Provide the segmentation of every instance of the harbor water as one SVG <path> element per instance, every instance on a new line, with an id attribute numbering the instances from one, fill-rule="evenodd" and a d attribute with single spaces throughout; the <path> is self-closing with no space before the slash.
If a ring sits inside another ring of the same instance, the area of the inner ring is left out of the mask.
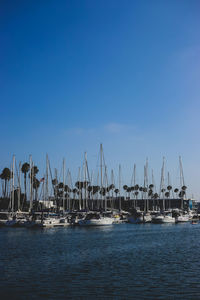
<path id="1" fill-rule="evenodd" d="M 194 225 L 188 223 L 175 225 L 171 224 L 156 225 L 152 224 L 136 225 L 126 224 L 88 228 L 77 227 L 73 228 L 32 229 L 20 228 L 0 228 L 0 283 L 1 299 L 200 299 L 200 224 Z"/>

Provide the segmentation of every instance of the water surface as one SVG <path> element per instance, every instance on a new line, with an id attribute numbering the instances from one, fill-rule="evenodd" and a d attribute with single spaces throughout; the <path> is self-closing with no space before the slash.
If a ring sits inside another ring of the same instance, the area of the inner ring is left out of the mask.
<path id="1" fill-rule="evenodd" d="M 200 225 L 183 224 L 177 225 L 172 224 L 156 225 L 151 224 L 145 225 L 122 224 L 104 227 L 88 228 L 64 228 L 40 229 L 34 230 L 22 228 L 0 228 L 0 283 L 1 299 L 200 299 Z"/>

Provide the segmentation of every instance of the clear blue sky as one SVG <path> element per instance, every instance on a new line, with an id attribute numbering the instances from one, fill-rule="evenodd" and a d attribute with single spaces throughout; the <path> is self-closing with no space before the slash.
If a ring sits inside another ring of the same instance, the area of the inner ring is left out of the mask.
<path id="1" fill-rule="evenodd" d="M 134 162 L 137 163 L 138 175 L 141 181 L 144 162 L 147 156 L 157 178 L 159 178 L 162 159 L 164 155 L 173 181 L 178 180 L 178 155 L 182 156 L 186 183 L 190 187 L 189 192 L 200 198 L 200 50 L 200 2 L 194 0 L 144 1 L 97 1 L 93 0 L 87 1 L 22 1 L 13 0 L 0 2 L 0 37 L 1 41 L 0 54 L 1 61 L 0 74 L 0 96 L 1 126 L 0 169 L 10 164 L 12 153 L 16 154 L 17 160 L 26 161 L 30 153 L 43 174 L 46 151 L 48 153 L 53 167 L 60 167 L 63 156 L 75 177 L 78 167 L 81 163 L 84 151 L 88 152 L 89 165 L 91 169 L 96 168 L 99 143 L 103 142 L 106 160 L 109 169 L 114 168 L 116 173 L 118 163 L 122 164 L 123 180 L 129 182 Z"/>

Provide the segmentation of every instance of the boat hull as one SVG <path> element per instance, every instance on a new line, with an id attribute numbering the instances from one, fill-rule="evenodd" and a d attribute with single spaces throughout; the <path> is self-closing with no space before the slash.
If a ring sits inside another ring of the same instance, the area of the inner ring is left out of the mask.
<path id="1" fill-rule="evenodd" d="M 99 219 L 95 219 L 85 220 L 81 220 L 77 223 L 81 226 L 105 226 L 112 225 L 114 221 L 112 218 L 101 218 Z"/>

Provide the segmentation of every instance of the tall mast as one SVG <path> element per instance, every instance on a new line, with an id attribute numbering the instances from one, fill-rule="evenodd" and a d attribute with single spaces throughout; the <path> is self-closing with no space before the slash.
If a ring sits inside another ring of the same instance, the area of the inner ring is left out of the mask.
<path id="1" fill-rule="evenodd" d="M 107 194 L 106 196 L 107 193 L 108 183 L 107 168 L 105 164 L 105 211 L 107 211 Z M 110 191 L 109 193 L 109 200 L 110 198 Z"/>
<path id="2" fill-rule="evenodd" d="M 186 185 L 185 184 L 183 170 L 181 158 L 181 156 L 179 156 L 179 160 L 180 170 L 180 188 L 183 188 L 181 187 Z"/>
<path id="3" fill-rule="evenodd" d="M 33 201 L 32 196 L 32 156 L 31 154 L 29 158 L 30 170 L 30 206 L 29 209 L 31 213 L 32 210 L 32 199 Z"/>
<path id="4" fill-rule="evenodd" d="M 183 210 L 183 200 L 185 196 L 186 198 L 186 193 L 185 188 L 186 190 L 185 184 L 183 170 L 181 158 L 181 156 L 179 156 L 180 172 L 180 189 L 182 190 L 182 188 L 185 193 L 185 195 L 182 195 L 181 198 L 181 207 Z M 180 192 L 182 193 L 182 191 Z"/>
<path id="5" fill-rule="evenodd" d="M 148 157 L 146 160 L 145 172 L 146 180 L 146 184 L 148 188 Z"/>
<path id="6" fill-rule="evenodd" d="M 74 201 L 73 201 L 71 196 L 73 195 L 71 195 L 73 187 L 72 180 L 71 172 L 69 169 L 69 184 L 70 182 L 69 187 L 71 191 L 70 193 L 69 204 L 69 210 L 73 210 L 74 205 Z"/>
<path id="7" fill-rule="evenodd" d="M 69 195 L 70 181 L 70 173 L 68 168 L 67 171 L 67 176 L 66 183 L 68 188 L 67 189 L 66 193 L 67 207 L 67 211 L 70 210 L 69 206 L 70 208 L 69 201 Z"/>
<path id="8" fill-rule="evenodd" d="M 63 213 L 65 210 L 65 160 L 63 157 Z"/>
<path id="9" fill-rule="evenodd" d="M 156 192 L 156 187 L 155 182 L 153 168 L 152 170 L 152 183 L 154 187 L 154 191 Z"/>
<path id="10" fill-rule="evenodd" d="M 12 213 L 14 212 L 14 180 L 15 172 L 14 174 L 15 168 L 15 155 L 13 155 L 13 159 L 12 170 L 12 201 L 11 205 Z"/>
<path id="11" fill-rule="evenodd" d="M 149 184 L 148 179 L 148 158 L 146 158 L 145 174 L 146 179 L 146 183 L 147 189 Z M 147 194 L 146 207 L 147 212 L 149 209 L 149 197 Z"/>
<path id="12" fill-rule="evenodd" d="M 119 209 L 121 212 L 121 165 L 119 165 Z"/>
<path id="13" fill-rule="evenodd" d="M 112 168 L 111 173 L 111 184 L 114 185 L 114 172 Z M 112 189 L 112 207 L 114 210 L 114 200 L 113 195 L 114 197 L 113 192 L 113 187 Z"/>
<path id="14" fill-rule="evenodd" d="M 98 192 L 97 192 L 95 197 L 96 201 L 97 208 L 98 210 L 100 206 L 99 195 L 99 189 Z M 97 185 L 99 188 L 99 170 L 98 168 L 97 179 Z"/>
<path id="15" fill-rule="evenodd" d="M 18 210 L 20 210 L 20 202 L 21 188 L 21 162 L 19 162 L 19 174 L 18 181 L 19 185 L 18 192 Z"/>
<path id="16" fill-rule="evenodd" d="M 60 208 L 59 209 L 58 198 L 58 179 L 57 172 L 57 168 L 54 169 L 55 179 L 54 194 L 54 195 L 56 202 L 56 206 L 57 212 Z"/>
<path id="17" fill-rule="evenodd" d="M 49 197 L 48 193 L 49 195 L 48 186 L 48 167 L 49 163 L 48 158 L 48 154 L 46 154 L 46 184 L 45 188 L 46 186 L 45 193 L 45 200 L 49 202 L 48 203 L 49 209 L 50 207 L 50 202 Z"/>
<path id="18" fill-rule="evenodd" d="M 163 162 L 161 171 L 161 175 L 160 190 L 160 196 L 162 193 L 163 203 L 163 210 L 165 210 L 165 206 L 164 193 L 164 175 L 165 161 L 165 157 L 163 157 Z"/>
<path id="19" fill-rule="evenodd" d="M 136 183 L 136 164 L 134 164 L 134 179 L 133 183 L 134 181 L 134 187 Z"/>
<path id="20" fill-rule="evenodd" d="M 103 180 L 103 164 L 102 166 L 103 160 L 103 148 L 101 143 L 100 145 L 100 175 L 101 179 L 100 177 L 101 190 L 100 188 L 101 192 L 101 201 L 102 199 L 102 194 Z"/>
<path id="21" fill-rule="evenodd" d="M 146 204 L 147 200 L 146 193 L 142 192 L 142 198 L 144 202 L 144 211 L 148 210 L 147 209 L 147 202 Z M 144 188 L 146 188 L 146 166 L 144 166 Z"/>
<path id="22" fill-rule="evenodd" d="M 155 184 L 154 175 L 153 168 L 152 170 L 152 182 L 154 191 L 156 194 L 156 188 Z M 153 210 L 155 210 L 155 199 L 153 196 Z"/>
<path id="23" fill-rule="evenodd" d="M 79 195 L 78 193 L 79 197 L 79 210 L 81 210 L 82 209 L 81 204 L 81 193 L 82 195 L 80 184 L 80 179 L 81 173 L 80 175 L 81 170 L 79 166 L 78 173 L 78 189 Z"/>
<path id="24" fill-rule="evenodd" d="M 85 202 L 84 207 L 86 210 L 87 206 L 87 154 L 85 151 L 84 156 L 84 177 L 85 185 L 84 198 Z"/>

